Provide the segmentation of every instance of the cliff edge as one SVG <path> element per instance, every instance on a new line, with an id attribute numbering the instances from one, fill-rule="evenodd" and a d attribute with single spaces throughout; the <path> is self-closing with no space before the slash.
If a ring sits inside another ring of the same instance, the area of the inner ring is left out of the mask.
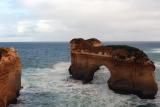
<path id="1" fill-rule="evenodd" d="M 0 48 L 0 107 L 5 107 L 9 104 L 11 103 L 15 103 L 16 101 L 17 96 L 19 95 L 19 91 L 21 88 L 21 66 L 20 59 L 15 49 L 13 48 Z"/>
<path id="2" fill-rule="evenodd" d="M 83 81 L 83 83 L 87 83 L 91 81 L 93 79 L 94 73 L 98 70 L 101 65 L 105 65 L 109 70 L 111 74 L 111 76 L 109 80 L 108 79 L 108 84 L 109 88 L 118 93 L 127 94 L 135 94 L 139 96 L 141 98 L 147 98 L 151 99 L 154 98 L 158 90 L 154 74 L 155 68 L 154 64 L 148 57 L 144 52 L 136 48 L 125 45 L 117 45 L 103 46 L 101 42 L 95 38 L 86 40 L 80 38 L 78 39 L 74 39 L 70 41 L 71 55 L 71 65 L 69 69 L 69 73 L 71 74 L 74 79 L 78 79 Z"/>

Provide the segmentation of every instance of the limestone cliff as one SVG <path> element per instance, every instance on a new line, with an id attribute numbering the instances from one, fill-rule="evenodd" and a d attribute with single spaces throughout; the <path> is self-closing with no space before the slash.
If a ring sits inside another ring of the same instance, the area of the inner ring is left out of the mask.
<path id="1" fill-rule="evenodd" d="M 0 107 L 6 107 L 8 104 L 13 103 L 15 102 L 18 95 L 19 95 L 19 91 L 21 88 L 21 66 L 20 59 L 15 49 L 13 48 L 0 48 Z"/>
<path id="2" fill-rule="evenodd" d="M 71 40 L 70 44 L 71 48 L 71 65 L 69 69 L 69 71 L 73 78 L 82 80 L 84 84 L 85 83 L 89 82 L 93 79 L 94 73 L 98 70 L 101 65 L 105 65 L 110 71 L 111 75 L 110 79 L 108 80 L 108 84 L 109 88 L 118 93 L 129 94 L 135 94 L 139 96 L 141 98 L 154 98 L 157 92 L 157 84 L 156 84 L 154 75 L 155 67 L 153 63 L 144 52 L 136 48 L 124 45 L 120 45 L 102 46 L 102 44 L 99 40 L 95 39 L 92 39 L 86 40 L 79 38 L 81 39 L 75 39 Z"/>

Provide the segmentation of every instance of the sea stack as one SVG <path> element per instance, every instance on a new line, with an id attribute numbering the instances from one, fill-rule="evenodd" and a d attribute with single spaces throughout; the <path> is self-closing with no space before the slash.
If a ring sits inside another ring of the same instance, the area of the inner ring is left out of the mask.
<path id="1" fill-rule="evenodd" d="M 15 49 L 13 48 L 0 48 L 0 107 L 5 107 L 9 104 L 11 103 L 15 103 L 17 98 L 19 94 L 19 92 L 21 88 L 21 64 L 20 59 Z"/>
<path id="2" fill-rule="evenodd" d="M 109 80 L 108 79 L 108 84 L 109 88 L 113 90 L 114 92 L 124 94 L 134 94 L 139 96 L 140 98 L 151 99 L 155 98 L 158 89 L 157 86 L 154 75 L 155 67 L 154 63 L 152 62 L 144 52 L 136 48 L 130 46 L 124 45 L 116 45 L 102 46 L 102 42 L 94 38 L 92 39 L 85 40 L 81 38 L 77 38 L 79 39 L 74 39 L 70 41 L 71 55 L 71 65 L 69 69 L 69 73 L 71 74 L 74 79 L 78 79 L 83 81 L 83 83 L 87 83 L 91 81 L 93 78 L 94 74 L 99 68 L 102 65 L 106 66 L 109 70 L 111 74 L 111 76 Z"/>

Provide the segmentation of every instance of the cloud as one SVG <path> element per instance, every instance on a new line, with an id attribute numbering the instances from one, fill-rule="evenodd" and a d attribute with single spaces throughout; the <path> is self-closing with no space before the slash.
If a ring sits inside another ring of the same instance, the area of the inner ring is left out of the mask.
<path id="1" fill-rule="evenodd" d="M 22 20 L 24 21 L 19 21 L 17 24 L 17 32 L 20 33 L 30 33 L 28 32 L 37 33 L 48 33 L 48 32 L 52 33 L 58 31 L 63 31 L 67 30 L 65 31 L 69 30 L 69 29 L 59 22 L 58 21 L 50 20 Z"/>
<path id="2" fill-rule="evenodd" d="M 0 3 L 0 8 L 1 6 L 0 13 L 0 17 L 1 15 L 0 20 L 0 41 L 4 42 L 5 41 L 17 41 L 21 40 L 22 42 L 23 38 L 25 39 L 29 38 L 27 36 L 27 38 L 22 36 L 21 34 L 21 36 L 17 34 L 17 24 L 20 20 L 24 19 L 23 20 L 28 18 L 29 17 L 29 13 L 26 9 L 22 8 L 21 7 L 17 0 L 14 1 L 14 2 L 11 0 L 1 0 Z M 32 38 L 28 39 L 28 40 L 32 40 L 30 39 Z"/>
<path id="3" fill-rule="evenodd" d="M 52 30 L 51 29 L 50 22 L 53 22 L 49 20 L 42 20 L 38 21 L 38 23 L 36 25 L 35 31 L 36 30 L 38 32 L 51 32 Z"/>
<path id="4" fill-rule="evenodd" d="M 0 41 L 3 42 L 23 42 L 34 41 L 34 39 L 29 37 L 25 37 L 21 38 L 23 37 L 11 36 L 7 37 L 9 36 L 5 37 L 7 36 L 3 37 L 0 37 Z"/>
<path id="5" fill-rule="evenodd" d="M 73 38 L 78 37 L 88 38 L 92 37 L 96 37 L 100 39 L 105 41 L 109 40 L 114 41 L 147 41 L 151 40 L 155 41 L 160 40 L 160 35 L 159 37 L 160 32 L 159 28 L 160 24 L 160 1 L 156 0 L 16 0 L 16 2 L 8 2 L 3 5 L 11 5 L 6 10 L 6 6 L 4 6 L 4 12 L 0 14 L 3 17 L 0 17 L 0 22 L 4 25 L 0 25 L 0 31 L 4 34 L 8 34 L 7 28 L 9 28 L 10 33 L 22 38 L 27 37 L 37 41 L 68 41 Z"/>
<path id="6" fill-rule="evenodd" d="M 64 30 L 62 34 L 60 35 L 62 35 L 68 40 L 73 37 L 78 37 L 83 36 L 86 38 L 92 37 L 97 37 L 97 35 L 100 39 L 107 40 L 137 40 L 135 41 L 140 40 L 155 40 L 159 39 L 160 41 L 159 33 L 160 33 L 159 29 L 160 21 L 160 2 L 156 0 L 140 0 L 142 1 L 136 0 L 51 0 L 53 1 L 47 0 L 22 0 L 22 4 L 27 8 L 32 10 L 36 14 L 38 18 L 48 20 L 53 20 L 61 23 L 61 25 L 66 27 L 66 29 L 70 29 L 70 31 Z M 54 38 L 54 35 L 60 34 L 56 32 L 52 32 L 53 34 L 50 38 Z M 49 26 L 54 28 L 54 24 L 53 23 Z M 77 36 L 72 36 L 75 35 Z"/>
<path id="7" fill-rule="evenodd" d="M 25 33 L 31 29 L 32 25 L 33 24 L 29 21 L 19 21 L 17 25 L 17 32 L 20 33 Z"/>

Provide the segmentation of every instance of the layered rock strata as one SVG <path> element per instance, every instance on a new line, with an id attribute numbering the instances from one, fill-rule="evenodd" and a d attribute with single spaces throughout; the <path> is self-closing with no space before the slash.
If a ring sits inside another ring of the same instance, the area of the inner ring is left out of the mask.
<path id="1" fill-rule="evenodd" d="M 5 107 L 9 104 L 11 103 L 15 103 L 16 101 L 17 96 L 19 95 L 19 91 L 21 88 L 21 64 L 20 59 L 15 49 L 13 48 L 0 48 L 0 107 Z"/>
<path id="2" fill-rule="evenodd" d="M 83 83 L 87 83 L 91 81 L 93 79 L 94 73 L 98 70 L 101 65 L 105 65 L 109 70 L 111 74 L 111 76 L 109 80 L 108 79 L 108 84 L 109 88 L 118 93 L 127 94 L 135 94 L 139 96 L 141 98 L 154 98 L 157 92 L 157 85 L 156 83 L 154 74 L 155 68 L 154 64 L 148 57 L 144 52 L 136 48 L 124 45 L 118 45 L 102 46 L 102 44 L 99 40 L 95 39 L 91 39 L 85 40 L 80 38 L 78 39 L 74 39 L 70 41 L 71 55 L 71 65 L 69 69 L 69 73 L 71 74 L 74 79 L 78 79 L 83 81 Z"/>

